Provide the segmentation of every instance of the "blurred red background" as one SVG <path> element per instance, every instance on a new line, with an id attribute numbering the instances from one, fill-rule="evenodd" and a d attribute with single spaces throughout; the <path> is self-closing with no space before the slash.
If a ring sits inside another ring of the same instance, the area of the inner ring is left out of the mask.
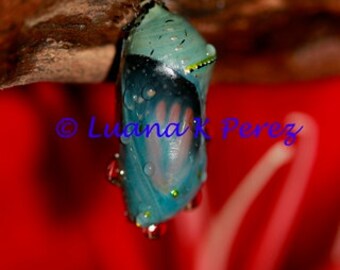
<path id="1" fill-rule="evenodd" d="M 97 116 L 99 125 L 116 122 L 115 86 L 110 84 L 94 85 L 67 85 L 42 83 L 0 91 L 0 269 L 210 269 L 214 270 L 225 269 L 340 269 L 340 236 L 339 232 L 340 198 L 340 122 L 340 77 L 321 81 L 275 85 L 212 85 L 208 97 L 207 116 L 210 120 L 208 128 L 213 138 L 208 144 L 208 177 L 202 205 L 194 211 L 182 213 L 170 221 L 167 234 L 161 240 L 149 241 L 124 217 L 124 206 L 120 190 L 106 181 L 106 165 L 119 144 L 117 139 L 89 139 L 86 132 L 91 115 Z M 227 117 L 235 117 L 253 124 L 276 121 L 285 123 L 287 117 L 292 121 L 306 125 L 299 135 L 298 141 L 291 147 L 283 146 L 282 137 L 275 140 L 264 134 L 257 138 L 242 139 L 236 134 L 231 134 L 226 141 L 221 138 L 221 120 Z M 55 125 L 63 117 L 74 117 L 81 127 L 75 137 L 70 139 L 59 138 L 55 132 Z"/>

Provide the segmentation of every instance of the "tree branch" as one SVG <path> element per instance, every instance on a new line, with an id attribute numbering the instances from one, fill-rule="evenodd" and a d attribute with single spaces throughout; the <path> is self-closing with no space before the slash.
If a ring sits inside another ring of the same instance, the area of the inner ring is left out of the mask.
<path id="1" fill-rule="evenodd" d="M 235 82 L 277 82 L 297 80 L 306 80 L 336 75 L 340 75 L 340 0 L 302 0 L 298 1 L 284 0 L 219 0 L 209 1 L 169 0 L 165 2 L 170 9 L 187 16 L 203 35 L 216 46 L 218 53 L 218 61 L 214 76 L 214 81 Z M 76 82 L 100 82 L 107 78 L 115 53 L 115 45 L 118 39 L 121 27 L 131 21 L 139 9 L 139 0 L 24 0 L 0 0 L 0 88 L 41 81 Z"/>

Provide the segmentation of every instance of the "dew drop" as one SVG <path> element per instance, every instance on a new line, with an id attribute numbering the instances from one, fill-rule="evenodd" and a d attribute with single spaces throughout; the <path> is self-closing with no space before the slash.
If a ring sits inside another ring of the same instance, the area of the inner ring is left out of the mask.
<path id="1" fill-rule="evenodd" d="M 150 88 L 145 88 L 147 89 L 144 89 L 142 94 L 144 98 L 144 99 L 149 100 L 153 98 L 156 94 L 156 91 L 154 89 Z"/>
<path id="2" fill-rule="evenodd" d="M 141 97 L 136 97 L 136 102 L 140 104 L 144 102 L 144 101 L 143 97 L 139 96 Z"/>
<path id="3" fill-rule="evenodd" d="M 180 45 L 176 47 L 175 50 L 176 51 L 182 50 L 183 48 L 184 47 Z"/>
<path id="4" fill-rule="evenodd" d="M 174 41 L 178 39 L 178 37 L 176 36 L 171 36 L 170 39 L 172 41 Z"/>
<path id="5" fill-rule="evenodd" d="M 202 190 L 200 189 L 192 200 L 186 205 L 185 210 L 192 210 L 196 208 L 201 204 L 202 200 Z"/>
<path id="6" fill-rule="evenodd" d="M 213 56 L 216 54 L 216 50 L 215 47 L 210 44 L 207 44 L 206 47 L 206 55 L 209 56 Z"/>
<path id="7" fill-rule="evenodd" d="M 119 168 L 117 160 L 112 160 L 108 166 L 107 169 L 107 177 L 110 182 L 113 181 L 113 180 L 118 178 L 119 172 Z"/>
<path id="8" fill-rule="evenodd" d="M 144 169 L 144 173 L 149 176 L 152 176 L 154 174 L 155 170 L 154 165 L 151 163 L 149 162 L 145 164 Z"/>
<path id="9" fill-rule="evenodd" d="M 149 224 L 150 219 L 152 216 L 152 212 L 150 208 L 148 206 L 148 208 L 143 210 L 138 214 L 137 215 L 135 221 L 136 221 L 136 225 L 139 227 L 145 226 L 148 222 Z"/>
<path id="10" fill-rule="evenodd" d="M 142 228 L 142 231 L 145 236 L 149 239 L 158 239 L 166 233 L 166 224 L 162 223 L 164 224 L 153 224 L 149 226 L 146 228 Z"/>
<path id="11" fill-rule="evenodd" d="M 120 139 L 123 144 L 128 144 L 130 140 L 130 137 L 126 136 L 125 137 L 123 133 L 121 137 L 120 138 Z"/>
<path id="12" fill-rule="evenodd" d="M 137 105 L 136 110 L 136 114 L 139 120 L 142 120 L 143 119 L 146 105 L 143 98 L 142 97 L 143 102 L 138 104 Z"/>
<path id="13" fill-rule="evenodd" d="M 124 170 L 120 170 L 119 167 L 117 158 L 115 158 L 115 159 L 111 161 L 107 168 L 107 178 L 109 182 L 116 185 L 120 187 L 122 186 L 122 177 L 121 171 L 123 171 Z"/>
<path id="14" fill-rule="evenodd" d="M 128 108 L 126 109 L 133 110 L 135 109 L 135 95 L 132 96 L 130 91 L 126 90 L 125 89 L 124 98 L 124 105 Z"/>

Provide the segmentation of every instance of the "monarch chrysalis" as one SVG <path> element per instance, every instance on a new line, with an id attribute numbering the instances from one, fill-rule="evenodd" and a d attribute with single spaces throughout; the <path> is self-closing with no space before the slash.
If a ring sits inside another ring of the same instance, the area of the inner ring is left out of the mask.
<path id="1" fill-rule="evenodd" d="M 143 5 L 141 14 L 136 18 L 129 29 L 129 33 L 123 42 L 123 63 L 121 77 L 122 117 L 123 125 L 137 122 L 142 127 L 149 124 L 158 123 L 163 127 L 171 123 L 180 123 L 182 129 L 189 127 L 187 132 L 182 136 L 173 136 L 169 138 L 161 138 L 152 133 L 149 137 L 141 136 L 121 137 L 121 144 L 119 158 L 119 183 L 122 187 L 130 219 L 149 233 L 151 237 L 157 225 L 169 219 L 190 204 L 199 190 L 201 185 L 206 180 L 206 156 L 205 141 L 203 135 L 195 136 L 195 118 L 205 119 L 205 107 L 208 84 L 216 55 L 214 47 L 206 43 L 197 31 L 183 18 L 170 12 L 163 6 L 152 1 L 148 1 Z"/>

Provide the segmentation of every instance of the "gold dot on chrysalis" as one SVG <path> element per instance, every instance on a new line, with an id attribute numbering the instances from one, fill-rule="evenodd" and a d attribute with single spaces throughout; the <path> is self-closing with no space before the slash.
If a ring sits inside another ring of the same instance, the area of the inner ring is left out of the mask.
<path id="1" fill-rule="evenodd" d="M 145 211 L 143 215 L 144 215 L 144 218 L 150 218 L 151 216 L 151 212 L 149 211 Z"/>
<path id="2" fill-rule="evenodd" d="M 171 196 L 175 198 L 178 197 L 179 193 L 179 191 L 175 189 L 170 192 L 170 194 L 173 195 Z"/>

